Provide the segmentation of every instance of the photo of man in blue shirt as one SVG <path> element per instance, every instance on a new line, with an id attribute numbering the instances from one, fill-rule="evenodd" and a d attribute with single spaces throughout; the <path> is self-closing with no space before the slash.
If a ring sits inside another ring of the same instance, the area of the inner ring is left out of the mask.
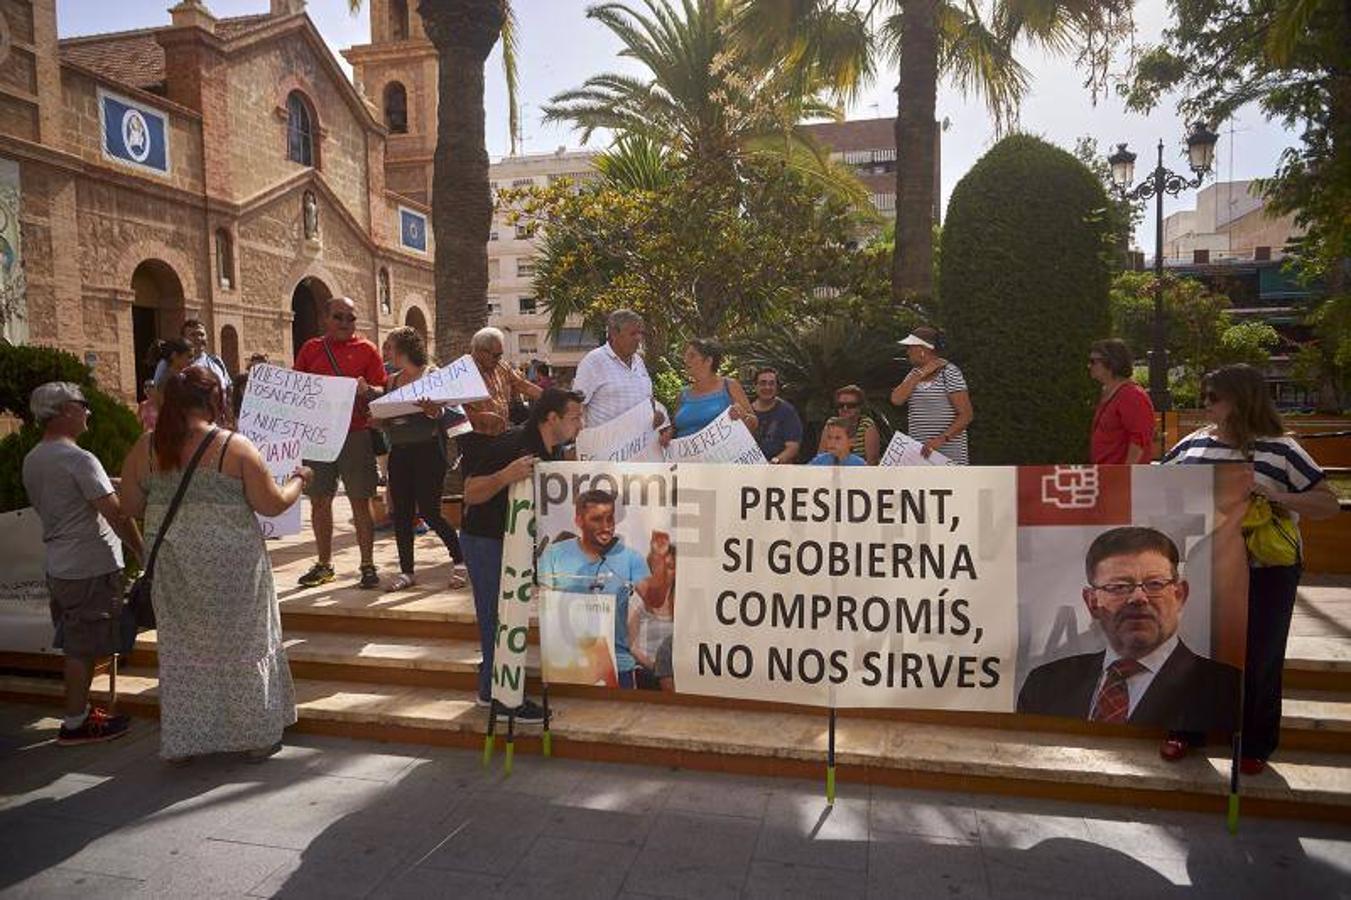
<path id="1" fill-rule="evenodd" d="M 629 596 L 639 581 L 649 576 L 650 571 L 644 556 L 630 547 L 625 546 L 616 532 L 616 497 L 604 490 L 589 490 L 577 495 L 575 506 L 575 520 L 579 536 L 550 544 L 540 558 L 537 571 L 540 587 L 573 593 L 609 594 L 614 596 L 616 609 L 614 635 L 619 688 L 634 688 L 635 660 L 629 648 L 627 621 Z"/>

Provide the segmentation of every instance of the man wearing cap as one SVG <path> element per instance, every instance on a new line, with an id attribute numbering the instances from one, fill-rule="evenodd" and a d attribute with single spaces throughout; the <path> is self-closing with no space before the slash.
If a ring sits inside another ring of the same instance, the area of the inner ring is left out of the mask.
<path id="1" fill-rule="evenodd" d="M 25 490 L 42 523 L 46 570 L 52 620 L 57 632 L 53 644 L 63 650 L 66 706 L 57 744 L 72 745 L 112 740 L 126 734 L 129 720 L 89 706 L 88 697 L 96 660 L 117 652 L 122 597 L 122 542 L 126 542 L 139 560 L 144 558 L 142 538 L 134 522 L 122 513 L 117 494 L 97 457 L 76 445 L 76 439 L 88 429 L 89 405 L 78 385 L 66 382 L 52 382 L 39 386 L 30 397 L 30 409 L 43 430 L 42 440 L 24 457 L 22 475 Z"/>

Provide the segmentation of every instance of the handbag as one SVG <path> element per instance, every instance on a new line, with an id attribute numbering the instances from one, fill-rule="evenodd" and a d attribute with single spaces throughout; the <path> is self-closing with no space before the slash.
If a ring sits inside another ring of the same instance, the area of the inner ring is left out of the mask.
<path id="1" fill-rule="evenodd" d="M 219 428 L 213 428 L 200 444 L 181 477 L 178 488 L 167 509 L 143 571 L 128 589 L 120 623 L 121 655 L 128 655 L 134 647 L 136 635 L 141 630 L 150 630 L 156 627 L 152 596 L 154 566 L 162 541 L 182 501 L 193 474 L 207 448 L 218 432 Z"/>
<path id="2" fill-rule="evenodd" d="M 1249 557 L 1253 561 L 1263 566 L 1291 566 L 1299 564 L 1301 557 L 1300 536 L 1297 524 L 1292 519 L 1276 510 L 1265 496 L 1253 495 L 1250 499 L 1241 526 Z"/>
<path id="3" fill-rule="evenodd" d="M 379 456 L 387 455 L 390 451 L 391 447 L 388 436 L 384 431 L 378 428 L 366 428 L 374 455 Z M 340 367 L 327 339 L 321 341 L 324 350 L 334 374 L 340 377 L 347 377 Z M 363 398 L 358 398 L 358 412 L 362 415 L 368 415 L 369 407 L 368 402 Z"/>

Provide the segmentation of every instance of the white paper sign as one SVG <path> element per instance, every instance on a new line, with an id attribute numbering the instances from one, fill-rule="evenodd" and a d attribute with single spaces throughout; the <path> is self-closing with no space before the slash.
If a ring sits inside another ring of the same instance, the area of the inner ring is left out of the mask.
<path id="1" fill-rule="evenodd" d="M 940 452 L 934 450 L 927 458 L 922 454 L 923 444 L 907 434 L 896 432 L 879 462 L 880 466 L 937 466 L 952 465 L 951 460 Z"/>
<path id="2" fill-rule="evenodd" d="M 304 458 L 300 439 L 293 439 L 288 441 L 276 441 L 259 443 L 258 449 L 269 471 L 280 488 L 285 483 Z M 302 519 L 301 500 L 299 499 L 280 515 L 274 517 L 256 516 L 264 537 L 277 537 L 297 534 L 301 532 Z"/>
<path id="3" fill-rule="evenodd" d="M 304 373 L 261 363 L 251 368 L 237 429 L 255 444 L 299 440 L 304 459 L 330 462 L 338 458 L 348 433 L 355 396 L 355 379 Z"/>
<path id="4" fill-rule="evenodd" d="M 613 462 L 663 462 L 663 453 L 658 440 L 658 432 L 652 428 L 653 408 L 650 403 L 643 401 L 617 417 L 601 425 L 583 429 L 576 438 L 578 461 L 599 460 Z"/>
<path id="5" fill-rule="evenodd" d="M 60 652 L 52 649 L 53 629 L 49 609 L 49 594 L 45 573 L 45 552 L 40 518 L 32 507 L 0 515 L 0 533 L 5 537 L 0 543 L 0 650 L 11 652 L 44 653 Z"/>
<path id="6" fill-rule="evenodd" d="M 699 462 L 706 463 L 766 464 L 766 458 L 743 421 L 732 419 L 730 406 L 705 428 L 691 436 L 673 439 L 665 449 L 666 461 L 681 463 Z"/>
<path id="7" fill-rule="evenodd" d="M 388 418 L 422 412 L 416 401 L 431 400 L 456 405 L 489 398 L 489 392 L 476 363 L 470 355 L 464 355 L 444 367 L 429 372 L 419 379 L 377 399 L 370 404 L 371 414 L 378 418 Z"/>
<path id="8" fill-rule="evenodd" d="M 539 615 L 541 670 L 544 681 L 549 684 L 580 684 L 596 686 L 618 687 L 618 665 L 615 644 L 616 597 L 612 594 L 575 592 L 541 588 L 539 594 Z"/>

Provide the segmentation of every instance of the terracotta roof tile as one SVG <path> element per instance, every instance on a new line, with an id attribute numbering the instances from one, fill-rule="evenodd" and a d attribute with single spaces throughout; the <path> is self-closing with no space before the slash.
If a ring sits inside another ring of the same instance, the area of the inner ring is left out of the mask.
<path id="1" fill-rule="evenodd" d="M 162 27 L 70 38 L 59 41 L 59 51 L 62 60 L 93 70 L 111 80 L 137 88 L 161 93 L 164 89 L 165 63 L 163 50 L 155 38 L 156 33 L 167 29 Z M 266 23 L 272 17 L 263 14 L 219 19 L 216 24 L 216 35 L 224 40 L 233 40 Z"/>
<path id="2" fill-rule="evenodd" d="M 803 130 L 833 151 L 841 153 L 864 150 L 891 149 L 895 147 L 894 136 L 895 118 L 877 118 L 872 119 L 810 124 L 802 126 Z"/>

